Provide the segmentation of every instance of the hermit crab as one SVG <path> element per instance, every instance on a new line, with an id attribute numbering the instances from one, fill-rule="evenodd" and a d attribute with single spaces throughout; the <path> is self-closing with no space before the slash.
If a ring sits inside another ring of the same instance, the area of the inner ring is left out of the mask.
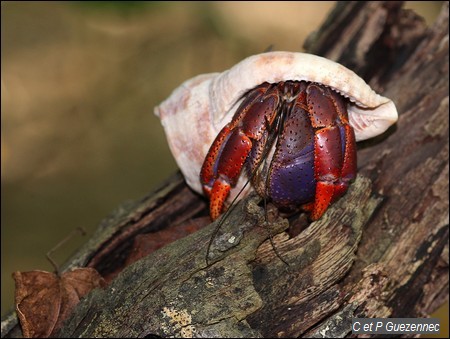
<path id="1" fill-rule="evenodd" d="M 161 120 L 172 152 L 189 186 L 194 190 L 207 196 L 210 200 L 210 213 L 213 220 L 219 217 L 235 196 L 244 197 L 252 188 L 281 209 L 288 210 L 303 209 L 309 212 L 310 219 L 317 220 L 322 216 L 330 204 L 345 193 L 349 184 L 356 177 L 356 141 L 367 139 L 380 134 L 397 121 L 396 107 L 391 100 L 377 94 L 354 72 L 335 62 L 311 54 L 287 52 L 269 52 L 248 57 L 225 72 L 200 75 L 185 82 L 154 110 Z M 250 179 L 251 185 L 245 185 Z"/>

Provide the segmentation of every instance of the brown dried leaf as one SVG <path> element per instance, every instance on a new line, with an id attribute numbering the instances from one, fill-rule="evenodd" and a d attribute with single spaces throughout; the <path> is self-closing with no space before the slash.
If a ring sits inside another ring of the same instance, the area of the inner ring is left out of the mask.
<path id="1" fill-rule="evenodd" d="M 107 284 L 94 268 L 79 268 L 68 272 L 63 273 L 61 277 L 53 273 L 44 271 L 14 272 L 13 276 L 16 285 L 15 296 L 16 311 L 20 321 L 24 337 L 29 338 L 44 337 L 48 337 L 59 329 L 83 296 L 96 287 L 103 287 Z"/>

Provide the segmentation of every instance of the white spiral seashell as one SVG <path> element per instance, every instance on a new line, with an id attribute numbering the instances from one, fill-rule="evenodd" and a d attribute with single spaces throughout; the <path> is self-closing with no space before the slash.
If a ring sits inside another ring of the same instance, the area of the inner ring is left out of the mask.
<path id="1" fill-rule="evenodd" d="M 202 193 L 199 175 L 203 162 L 210 146 L 219 132 L 232 118 L 240 100 L 246 92 L 265 82 L 274 83 L 282 81 L 304 81 L 320 83 L 331 88 L 349 99 L 348 110 L 350 124 L 354 130 L 357 141 L 364 140 L 381 134 L 399 118 L 393 101 L 374 92 L 367 83 L 352 71 L 337 63 L 321 57 L 305 53 L 283 52 L 269 52 L 248 57 L 227 71 L 201 75 L 186 81 L 155 109 L 155 114 L 160 117 L 173 155 L 189 186 L 197 192 Z M 231 193 L 229 199 L 232 199 L 242 186 L 245 179 L 241 179 Z"/>

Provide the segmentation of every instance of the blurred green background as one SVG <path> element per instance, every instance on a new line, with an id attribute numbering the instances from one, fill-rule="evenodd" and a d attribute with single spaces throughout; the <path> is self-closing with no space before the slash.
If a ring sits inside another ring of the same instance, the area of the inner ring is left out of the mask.
<path id="1" fill-rule="evenodd" d="M 77 227 L 81 226 L 91 235 L 101 219 L 124 201 L 138 199 L 150 191 L 177 169 L 170 153 L 159 121 L 153 114 L 153 107 L 163 100 L 183 81 L 198 74 L 225 70 L 248 55 L 262 52 L 272 45 L 274 50 L 302 51 L 302 44 L 309 33 L 318 28 L 333 6 L 333 2 L 49 2 L 2 2 L 1 7 L 1 224 L 1 270 L 1 315 L 12 307 L 14 285 L 11 275 L 12 271 L 53 270 L 44 255 Z M 441 2 L 408 2 L 406 7 L 414 8 L 431 24 L 441 8 Z M 56 261 L 62 264 L 85 239 L 76 236 L 54 255 Z"/>

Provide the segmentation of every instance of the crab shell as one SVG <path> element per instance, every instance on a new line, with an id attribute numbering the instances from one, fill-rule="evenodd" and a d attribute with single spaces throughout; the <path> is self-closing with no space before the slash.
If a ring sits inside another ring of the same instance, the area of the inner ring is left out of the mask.
<path id="1" fill-rule="evenodd" d="M 357 141 L 364 140 L 381 134 L 398 119 L 396 107 L 391 100 L 375 93 L 366 82 L 352 71 L 337 63 L 321 57 L 304 53 L 282 52 L 269 52 L 248 57 L 227 71 L 200 75 L 184 82 L 168 98 L 155 108 L 155 114 L 161 119 L 171 151 L 188 184 L 193 190 L 202 193 L 199 173 L 210 146 L 223 127 L 230 122 L 244 94 L 251 89 L 265 82 L 274 83 L 285 81 L 304 81 L 320 83 L 329 87 L 349 99 L 348 110 L 350 124 L 354 130 Z M 246 181 L 245 175 L 241 175 L 236 187 L 232 189 L 228 202 L 235 197 Z M 248 194 L 248 186 L 241 196 Z"/>

